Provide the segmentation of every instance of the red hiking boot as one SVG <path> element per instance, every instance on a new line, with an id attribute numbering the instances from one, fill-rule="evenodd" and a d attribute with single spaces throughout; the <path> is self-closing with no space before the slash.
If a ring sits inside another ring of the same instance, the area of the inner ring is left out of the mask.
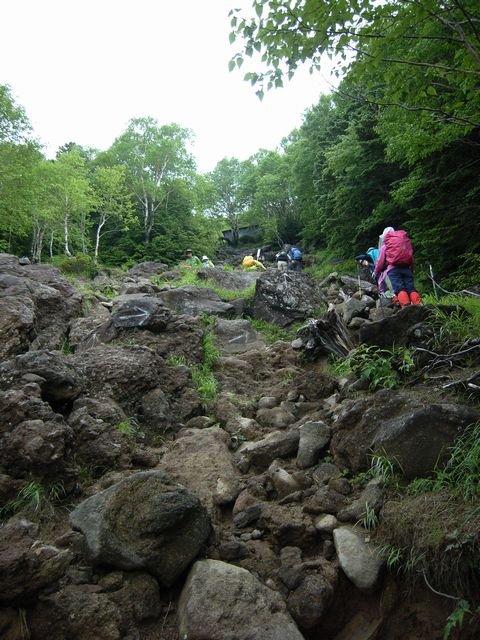
<path id="1" fill-rule="evenodd" d="M 418 292 L 414 291 L 410 293 L 410 303 L 414 305 L 423 304 L 423 302 Z"/>
<path id="2" fill-rule="evenodd" d="M 405 291 L 400 291 L 397 295 L 398 300 L 402 308 L 405 306 L 410 304 L 410 299 L 408 293 Z"/>

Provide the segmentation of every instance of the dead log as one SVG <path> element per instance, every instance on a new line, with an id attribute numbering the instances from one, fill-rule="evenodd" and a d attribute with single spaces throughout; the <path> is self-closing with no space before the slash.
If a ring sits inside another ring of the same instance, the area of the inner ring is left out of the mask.
<path id="1" fill-rule="evenodd" d="M 296 348 L 301 349 L 309 359 L 317 359 L 320 355 L 333 354 L 342 357 L 347 355 L 355 346 L 344 323 L 334 310 L 330 310 L 324 314 L 318 319 L 310 319 L 298 332 L 298 337 L 294 345 Z"/>

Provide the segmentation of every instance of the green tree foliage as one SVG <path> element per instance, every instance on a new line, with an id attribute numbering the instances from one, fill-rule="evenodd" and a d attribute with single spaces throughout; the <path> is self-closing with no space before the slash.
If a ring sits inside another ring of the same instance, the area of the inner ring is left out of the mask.
<path id="1" fill-rule="evenodd" d="M 251 200 L 251 191 L 247 183 L 249 165 L 245 162 L 241 162 L 235 158 L 223 158 L 208 176 L 212 186 L 210 208 L 211 213 L 224 219 L 232 231 L 232 242 L 234 246 L 238 244 L 239 227 Z"/>
<path id="2" fill-rule="evenodd" d="M 128 225 L 135 224 L 136 220 L 133 215 L 131 196 L 125 181 L 125 166 L 104 167 L 100 166 L 95 173 L 94 184 L 95 206 L 97 219 L 95 225 L 94 263 L 98 260 L 101 238 L 119 228 L 123 231 L 128 231 Z"/>
<path id="3" fill-rule="evenodd" d="M 10 251 L 19 245 L 24 252 L 30 229 L 29 215 L 33 196 L 33 182 L 31 178 L 32 171 L 35 165 L 41 157 L 37 144 L 29 139 L 30 125 L 23 109 L 15 103 L 8 86 L 0 85 L 0 250 Z"/>
<path id="4" fill-rule="evenodd" d="M 194 161 L 186 146 L 192 135 L 190 131 L 175 124 L 159 126 L 155 118 L 132 118 L 126 130 L 114 143 L 103 159 L 108 163 L 123 164 L 126 168 L 127 184 L 140 205 L 145 246 L 151 242 L 157 218 L 164 211 L 174 187 L 175 180 L 182 179 L 188 183 L 194 178 Z"/>
<path id="5" fill-rule="evenodd" d="M 335 58 L 337 73 L 345 76 L 334 96 L 323 98 L 306 116 L 303 126 L 290 139 L 285 153 L 289 158 L 302 228 L 301 235 L 306 245 L 326 246 L 345 257 L 375 243 L 379 232 L 386 225 L 406 227 L 414 240 L 418 265 L 432 263 L 439 277 L 455 271 L 454 280 L 465 286 L 478 280 L 480 240 L 479 182 L 480 78 L 480 6 L 473 0 L 389 0 L 383 3 L 360 0 L 349 2 L 325 3 L 318 0 L 253 0 L 249 17 L 234 8 L 231 13 L 232 41 L 240 44 L 230 66 L 240 67 L 249 55 L 259 70 L 245 74 L 261 98 L 265 90 L 281 85 L 285 76 L 291 77 L 300 64 L 307 63 L 315 70 L 321 67 L 323 53 Z"/>

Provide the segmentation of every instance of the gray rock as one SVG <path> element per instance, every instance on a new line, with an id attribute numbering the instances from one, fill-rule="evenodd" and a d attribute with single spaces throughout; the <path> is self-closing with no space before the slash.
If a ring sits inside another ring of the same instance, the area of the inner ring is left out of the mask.
<path id="1" fill-rule="evenodd" d="M 272 396 L 264 396 L 259 399 L 258 404 L 258 409 L 269 409 L 273 408 L 277 406 L 279 402 L 277 398 Z"/>
<path id="2" fill-rule="evenodd" d="M 235 500 L 239 493 L 239 474 L 228 447 L 231 440 L 229 434 L 217 427 L 210 427 L 199 430 L 195 429 L 185 430 L 184 435 L 171 444 L 162 459 L 160 466 L 170 477 L 179 482 L 197 496 L 212 516 L 217 512 L 216 504 L 227 504 Z"/>
<path id="3" fill-rule="evenodd" d="M 328 446 L 331 436 L 331 428 L 323 422 L 306 422 L 299 428 L 300 434 L 299 445 L 296 464 L 301 469 L 305 469 L 314 466 L 318 461 L 321 451 Z"/>
<path id="4" fill-rule="evenodd" d="M 368 305 L 364 302 L 355 299 L 355 298 L 351 298 L 345 302 L 343 306 L 343 318 L 345 323 L 348 324 L 352 319 L 356 317 L 368 317 Z"/>
<path id="5" fill-rule="evenodd" d="M 76 316 L 80 314 L 81 304 L 81 296 L 56 268 L 47 265 L 31 264 L 20 264 L 17 257 L 7 254 L 0 254 L 0 333 L 2 337 L 0 344 L 0 361 L 31 349 L 57 349 L 61 347 L 66 335 L 68 323 Z"/>
<path id="6" fill-rule="evenodd" d="M 229 320 L 218 318 L 215 323 L 214 330 L 216 346 L 223 352 L 228 354 L 243 353 L 250 350 L 262 350 L 266 347 L 259 335 L 252 327 L 250 321 L 241 319 Z"/>
<path id="7" fill-rule="evenodd" d="M 160 300 L 153 298 L 140 298 L 130 300 L 120 305 L 112 315 L 112 324 L 116 329 L 123 328 L 137 328 L 148 329 L 155 332 L 160 332 L 165 330 L 171 318 L 171 311 L 165 307 Z"/>
<path id="8" fill-rule="evenodd" d="M 293 476 L 275 462 L 269 467 L 268 472 L 277 493 L 280 498 L 299 490 L 301 486 Z"/>
<path id="9" fill-rule="evenodd" d="M 311 575 L 307 575 L 298 588 L 288 597 L 287 604 L 290 613 L 295 621 L 301 629 L 311 629 L 319 623 L 323 616 L 332 598 L 334 591 L 333 587 L 327 579 L 321 574 L 315 574 Z"/>
<path id="10" fill-rule="evenodd" d="M 231 291 L 238 291 L 240 297 L 243 291 L 250 288 L 258 279 L 261 275 L 261 271 L 253 271 L 249 272 L 245 271 L 225 271 L 219 268 L 209 269 L 197 272 L 197 277 L 202 280 L 206 280 L 216 286 Z"/>
<path id="11" fill-rule="evenodd" d="M 246 470 L 251 465 L 264 469 L 268 467 L 275 458 L 285 458 L 296 453 L 298 447 L 299 433 L 296 429 L 288 432 L 275 431 L 269 434 L 264 438 L 258 441 L 254 442 L 245 443 L 241 445 L 237 453 L 237 461 L 242 470 L 246 467 Z"/>
<path id="12" fill-rule="evenodd" d="M 264 585 L 247 570 L 216 560 L 202 560 L 196 562 L 191 570 L 181 594 L 178 606 L 179 636 L 191 640 L 270 640 L 303 640 L 303 636 L 290 616 L 280 595 Z"/>
<path id="13" fill-rule="evenodd" d="M 376 285 L 372 283 L 365 280 L 360 280 L 360 281 L 356 278 L 349 276 L 341 276 L 340 280 L 343 286 L 342 288 L 347 291 L 351 295 L 359 291 L 360 287 L 362 294 L 378 294 L 378 289 Z"/>
<path id="14" fill-rule="evenodd" d="M 348 323 L 348 327 L 351 329 L 358 329 L 364 325 L 364 324 L 369 322 L 369 320 L 365 318 L 361 317 L 355 317 Z"/>
<path id="15" fill-rule="evenodd" d="M 281 429 L 285 429 L 295 421 L 295 418 L 293 414 L 282 407 L 274 407 L 270 409 L 264 408 L 257 410 L 256 419 L 260 424 L 269 428 Z"/>
<path id="16" fill-rule="evenodd" d="M 383 483 L 382 479 L 372 479 L 366 486 L 359 497 L 337 514 L 338 519 L 344 522 L 346 521 L 357 522 L 366 514 L 367 506 L 377 514 L 381 509 L 383 502 Z"/>
<path id="17" fill-rule="evenodd" d="M 138 276 L 142 276 L 147 277 L 165 272 L 168 268 L 168 265 L 163 263 L 152 261 L 145 262 L 139 263 L 131 267 L 128 271 L 128 275 Z"/>
<path id="18" fill-rule="evenodd" d="M 205 313 L 224 317 L 228 317 L 234 315 L 234 308 L 231 304 L 222 301 L 213 289 L 209 289 L 198 287 L 192 285 L 188 285 L 159 293 L 158 297 L 166 307 L 178 314 L 186 314 L 196 316 Z"/>
<path id="19" fill-rule="evenodd" d="M 159 471 L 149 471 L 135 474 L 90 497 L 77 506 L 70 516 L 71 525 L 84 534 L 92 562 L 99 564 L 104 564 L 126 570 L 144 569 L 155 576 L 163 586 L 171 586 L 200 551 L 210 532 L 210 521 L 206 511 L 197 498 L 181 486 L 171 481 L 166 474 Z"/>
<path id="20" fill-rule="evenodd" d="M 314 523 L 316 530 L 321 534 L 332 534 L 334 530 L 338 525 L 338 521 L 336 517 L 330 514 L 320 514 L 315 518 Z"/>
<path id="21" fill-rule="evenodd" d="M 376 549 L 375 545 L 366 543 L 364 534 L 359 530 L 348 527 L 338 527 L 333 533 L 335 547 L 340 565 L 345 574 L 355 585 L 359 590 L 369 592 L 378 586 L 384 561 Z"/>
<path id="22" fill-rule="evenodd" d="M 408 479 L 424 476 L 432 471 L 439 458 L 444 459 L 448 454 L 448 448 L 467 426 L 478 419 L 479 415 L 477 409 L 455 404 L 434 404 L 425 406 L 425 399 L 420 395 L 401 393 L 383 390 L 366 399 L 344 402 L 344 407 L 334 425 L 334 433 L 330 447 L 336 462 L 341 468 L 345 466 L 356 472 L 368 467 L 368 454 L 371 450 L 398 462 Z"/>
<path id="23" fill-rule="evenodd" d="M 271 271 L 263 272 L 261 276 L 257 281 L 256 290 L 253 302 L 253 317 L 275 323 L 281 326 L 286 326 L 297 320 L 303 320 L 312 315 L 326 301 L 318 284 L 308 275 L 304 273 Z"/>

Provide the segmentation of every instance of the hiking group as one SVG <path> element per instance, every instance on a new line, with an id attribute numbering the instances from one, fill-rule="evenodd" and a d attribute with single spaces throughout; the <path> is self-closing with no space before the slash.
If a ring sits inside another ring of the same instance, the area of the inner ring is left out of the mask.
<path id="1" fill-rule="evenodd" d="M 393 294 L 392 302 L 397 303 L 402 307 L 411 304 L 422 304 L 422 300 L 414 285 L 413 270 L 414 266 L 413 253 L 413 247 L 406 231 L 402 230 L 396 230 L 392 227 L 386 227 L 379 237 L 378 249 L 370 247 L 365 254 L 361 254 L 355 257 L 357 262 L 369 268 L 372 276 L 377 282 L 380 293 L 386 296 L 390 290 Z"/>

